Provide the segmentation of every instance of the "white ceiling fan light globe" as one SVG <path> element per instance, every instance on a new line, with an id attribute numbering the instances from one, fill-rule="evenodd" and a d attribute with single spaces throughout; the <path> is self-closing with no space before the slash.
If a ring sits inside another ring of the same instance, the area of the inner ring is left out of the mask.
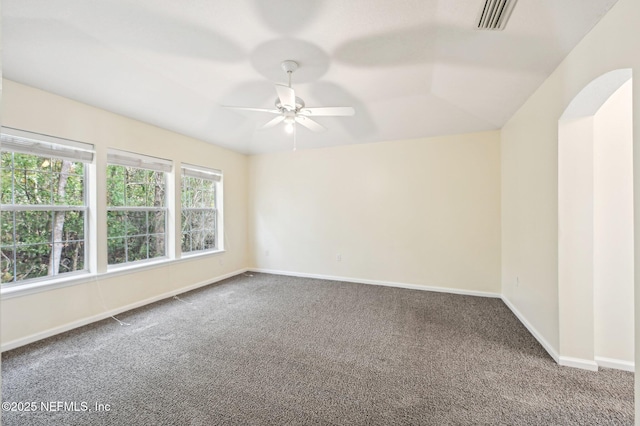
<path id="1" fill-rule="evenodd" d="M 291 134 L 293 133 L 295 121 L 295 114 L 289 113 L 288 112 L 285 118 L 284 117 L 285 129 L 286 133 Z"/>
<path id="2" fill-rule="evenodd" d="M 288 134 L 292 134 L 294 129 L 294 124 L 290 122 L 287 122 L 285 125 L 285 132 Z"/>

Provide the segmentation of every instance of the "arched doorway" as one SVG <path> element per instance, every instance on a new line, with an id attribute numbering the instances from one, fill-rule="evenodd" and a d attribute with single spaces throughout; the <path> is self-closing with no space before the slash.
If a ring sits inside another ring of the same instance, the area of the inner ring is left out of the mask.
<path id="1" fill-rule="evenodd" d="M 560 364 L 595 370 L 600 366 L 618 368 L 633 371 L 634 322 L 633 289 L 633 192 L 631 70 L 623 69 L 609 72 L 594 80 L 578 94 L 564 112 L 559 122 L 558 164 L 559 308 Z"/>

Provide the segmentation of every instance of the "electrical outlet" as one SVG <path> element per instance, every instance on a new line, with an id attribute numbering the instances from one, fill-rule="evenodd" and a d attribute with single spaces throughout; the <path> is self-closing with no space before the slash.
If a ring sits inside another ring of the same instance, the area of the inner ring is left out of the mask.
<path id="1" fill-rule="evenodd" d="M 270 253 L 269 250 L 265 250 L 265 256 L 268 257 L 269 257 Z"/>
<path id="2" fill-rule="evenodd" d="M 337 254 L 336 257 L 336 261 L 341 262 L 342 260 L 342 256 L 341 254 Z"/>

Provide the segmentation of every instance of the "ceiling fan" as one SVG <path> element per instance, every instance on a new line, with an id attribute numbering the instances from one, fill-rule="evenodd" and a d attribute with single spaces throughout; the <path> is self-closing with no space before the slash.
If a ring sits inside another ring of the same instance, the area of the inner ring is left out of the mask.
<path id="1" fill-rule="evenodd" d="M 260 128 L 265 129 L 273 127 L 281 123 L 285 123 L 285 132 L 294 134 L 294 150 L 295 148 L 295 136 L 296 124 L 299 124 L 314 132 L 324 132 L 326 128 L 310 117 L 329 116 L 351 116 L 355 114 L 355 110 L 351 107 L 319 107 L 307 108 L 303 100 L 295 95 L 295 91 L 291 86 L 291 79 L 293 72 L 299 68 L 299 64 L 292 60 L 286 60 L 281 63 L 282 69 L 287 73 L 288 79 L 288 85 L 275 84 L 277 95 L 275 102 L 275 109 L 255 108 L 250 107 L 228 106 L 223 107 L 232 109 L 250 111 L 264 112 L 278 115 Z"/>

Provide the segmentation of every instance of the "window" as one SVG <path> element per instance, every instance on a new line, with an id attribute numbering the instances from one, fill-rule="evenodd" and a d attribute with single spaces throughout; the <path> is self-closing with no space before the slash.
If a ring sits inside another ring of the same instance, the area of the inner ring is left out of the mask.
<path id="1" fill-rule="evenodd" d="M 87 271 L 86 253 L 87 227 L 87 167 L 93 160 L 93 145 L 3 127 L 0 139 L 1 162 L 0 169 L 1 188 L 0 201 L 0 264 L 1 282 L 3 286 L 20 283 L 37 278 L 44 279 L 78 271 Z"/>
<path id="2" fill-rule="evenodd" d="M 182 165 L 182 213 L 181 226 L 182 232 L 181 245 L 183 253 L 189 253 L 216 250 L 221 249 L 220 239 L 221 231 L 221 186 L 222 172 L 191 165 Z"/>
<path id="3" fill-rule="evenodd" d="M 113 265 L 166 257 L 167 227 L 166 173 L 171 171 L 171 161 L 120 151 L 109 151 L 107 171 L 107 230 L 108 264 Z"/>

